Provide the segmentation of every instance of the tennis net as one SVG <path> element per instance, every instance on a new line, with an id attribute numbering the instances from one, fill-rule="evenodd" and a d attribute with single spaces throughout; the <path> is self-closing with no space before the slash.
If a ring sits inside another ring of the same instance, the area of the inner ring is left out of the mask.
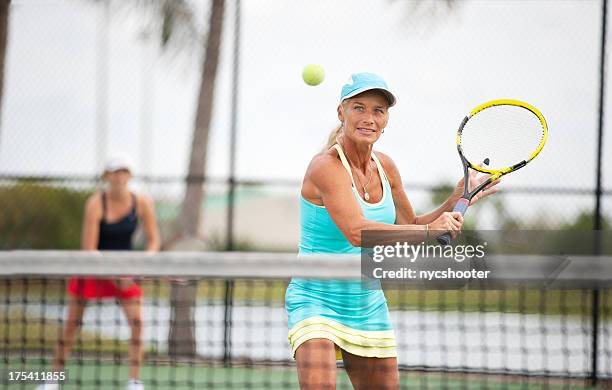
<path id="1" fill-rule="evenodd" d="M 13 381 L 9 374 L 49 370 L 67 320 L 69 300 L 66 290 L 74 277 L 104 278 L 117 285 L 137 283 L 143 292 L 141 341 L 145 352 L 139 375 L 146 389 L 214 389 L 247 388 L 298 389 L 297 372 L 287 337 L 287 318 L 284 308 L 284 291 L 291 277 L 330 278 L 360 278 L 360 260 L 354 257 L 298 259 L 293 254 L 208 252 L 146 254 L 137 252 L 104 253 L 57 251 L 0 251 L 0 340 L 2 384 L 5 388 L 33 388 L 31 373 L 28 381 Z M 612 381 L 612 290 L 510 288 L 503 290 L 437 290 L 396 288 L 385 292 L 396 336 L 402 388 L 586 388 L 595 378 L 600 387 Z M 132 331 L 119 299 L 88 301 L 72 353 L 66 364 L 67 379 L 62 385 L 63 389 L 123 388 L 130 374 L 129 357 Z M 338 388 L 353 388 L 339 361 Z"/>

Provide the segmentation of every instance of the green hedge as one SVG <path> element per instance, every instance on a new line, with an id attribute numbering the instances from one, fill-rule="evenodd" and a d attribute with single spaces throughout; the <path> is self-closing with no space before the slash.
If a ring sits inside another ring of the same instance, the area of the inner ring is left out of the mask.
<path id="1" fill-rule="evenodd" d="M 91 192 L 79 191 L 23 182 L 10 187 L 0 187 L 0 249 L 6 250 L 13 249 L 78 249 L 80 245 L 80 236 L 84 204 Z"/>

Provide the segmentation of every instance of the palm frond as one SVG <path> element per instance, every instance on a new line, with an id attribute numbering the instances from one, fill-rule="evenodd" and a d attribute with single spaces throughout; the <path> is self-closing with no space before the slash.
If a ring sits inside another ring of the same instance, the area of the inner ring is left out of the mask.
<path id="1" fill-rule="evenodd" d="M 179 47 L 190 47 L 195 43 L 200 42 L 201 35 L 196 22 L 196 11 L 193 3 L 187 0 L 136 0 L 138 6 L 147 13 L 149 13 L 148 28 L 156 34 L 159 34 L 159 42 L 163 50 L 171 45 Z"/>
<path id="2" fill-rule="evenodd" d="M 404 9 L 403 13 L 405 16 L 403 22 L 414 27 L 418 27 L 422 30 L 433 30 L 437 24 L 445 18 L 457 13 L 461 7 L 460 0 L 388 0 L 390 4 L 397 5 Z"/>

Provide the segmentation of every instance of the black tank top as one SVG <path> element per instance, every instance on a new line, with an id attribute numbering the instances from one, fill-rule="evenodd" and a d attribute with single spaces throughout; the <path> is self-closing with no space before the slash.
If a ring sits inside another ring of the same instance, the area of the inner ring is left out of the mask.
<path id="1" fill-rule="evenodd" d="M 138 220 L 136 212 L 136 198 L 134 194 L 131 194 L 132 202 L 132 207 L 131 212 L 115 223 L 106 223 L 106 211 L 107 207 L 106 202 L 106 193 L 102 192 L 102 201 L 103 213 L 99 228 L 99 233 L 98 250 L 132 250 L 132 237 L 138 225 Z"/>

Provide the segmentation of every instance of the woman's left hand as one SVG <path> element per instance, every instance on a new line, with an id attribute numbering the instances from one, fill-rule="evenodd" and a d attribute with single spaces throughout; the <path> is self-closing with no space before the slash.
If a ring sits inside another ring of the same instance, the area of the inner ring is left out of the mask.
<path id="1" fill-rule="evenodd" d="M 497 192 L 497 188 L 492 188 L 500 183 L 500 179 L 497 179 L 488 185 L 471 199 L 470 205 L 472 205 L 479 200 L 484 198 Z M 470 192 L 471 191 L 482 183 L 486 181 L 491 175 L 478 176 L 479 172 L 475 170 L 472 170 L 469 175 L 469 184 L 468 188 Z M 459 199 L 463 195 L 464 189 L 464 180 L 462 177 L 458 182 L 456 187 L 453 192 L 452 197 L 455 201 Z"/>

